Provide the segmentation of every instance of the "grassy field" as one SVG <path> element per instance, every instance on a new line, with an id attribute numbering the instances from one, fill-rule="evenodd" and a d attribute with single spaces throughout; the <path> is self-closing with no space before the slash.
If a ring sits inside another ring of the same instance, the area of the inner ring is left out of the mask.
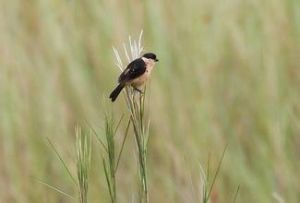
<path id="1" fill-rule="evenodd" d="M 41 181 L 56 187 L 73 196 L 78 195 L 71 179 L 47 141 L 48 137 L 72 173 L 76 175 L 76 147 L 75 125 L 87 121 L 104 140 L 105 136 L 105 113 L 113 112 L 116 121 L 124 114 L 125 120 L 129 117 L 124 100 L 121 96 L 113 105 L 108 99 L 108 95 L 115 85 L 119 73 L 112 47 L 122 50 L 129 35 L 137 39 L 142 28 L 144 50 L 156 52 L 160 61 L 153 73 L 148 89 L 149 117 L 151 121 L 148 149 L 148 178 L 150 203 L 200 202 L 203 182 L 201 170 L 206 171 L 209 162 L 211 176 L 215 172 L 224 148 L 228 144 L 224 159 L 213 189 L 210 203 L 232 202 L 238 186 L 240 186 L 236 202 L 249 203 L 298 203 L 300 199 L 300 0 L 219 0 L 215 1 L 195 0 L 138 1 L 134 0 L 117 1 L 39 0 L 1 0 L 0 8 L 0 202 L 14 203 L 57 202 L 77 202 L 43 185 Z M 116 178 L 117 184 L 117 199 L 121 202 L 137 202 L 137 156 L 132 149 L 135 145 L 134 136 L 130 133 L 126 142 Z M 102 164 L 103 149 L 93 136 L 88 198 L 90 202 L 110 202 Z M 119 147 L 127 122 L 122 122 L 116 138 Z"/>

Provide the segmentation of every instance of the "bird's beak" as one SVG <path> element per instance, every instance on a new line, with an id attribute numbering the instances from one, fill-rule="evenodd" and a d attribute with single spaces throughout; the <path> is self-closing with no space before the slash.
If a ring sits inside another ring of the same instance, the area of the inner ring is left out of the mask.
<path id="1" fill-rule="evenodd" d="M 155 59 L 155 62 L 158 62 L 159 60 L 160 59 Z"/>

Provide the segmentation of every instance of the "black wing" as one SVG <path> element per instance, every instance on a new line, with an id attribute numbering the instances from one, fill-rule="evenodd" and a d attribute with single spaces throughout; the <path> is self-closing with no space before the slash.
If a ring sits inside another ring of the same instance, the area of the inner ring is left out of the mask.
<path id="1" fill-rule="evenodd" d="M 145 73 L 146 69 L 146 65 L 144 61 L 140 58 L 139 58 L 137 59 L 136 59 L 130 63 L 129 63 L 127 67 L 122 73 L 119 77 L 118 82 L 121 83 L 127 82 L 136 78 L 140 76 Z"/>

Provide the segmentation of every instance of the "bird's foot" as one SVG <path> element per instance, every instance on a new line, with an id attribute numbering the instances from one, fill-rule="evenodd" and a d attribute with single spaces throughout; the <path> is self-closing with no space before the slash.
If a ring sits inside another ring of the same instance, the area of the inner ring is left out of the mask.
<path id="1" fill-rule="evenodd" d="M 133 87 L 134 90 L 138 92 L 142 95 L 145 93 L 141 90 L 135 87 Z"/>

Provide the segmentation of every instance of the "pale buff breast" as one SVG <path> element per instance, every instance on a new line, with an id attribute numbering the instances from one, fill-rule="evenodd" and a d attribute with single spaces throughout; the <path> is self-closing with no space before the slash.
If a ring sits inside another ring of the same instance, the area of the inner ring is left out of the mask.
<path id="1" fill-rule="evenodd" d="M 144 74 L 137 78 L 133 80 L 132 79 L 131 85 L 135 87 L 139 87 L 143 85 L 148 79 L 149 78 L 153 68 L 154 68 L 155 62 L 152 60 L 147 59 L 143 58 L 144 62 L 145 60 L 146 66 L 146 70 Z"/>

